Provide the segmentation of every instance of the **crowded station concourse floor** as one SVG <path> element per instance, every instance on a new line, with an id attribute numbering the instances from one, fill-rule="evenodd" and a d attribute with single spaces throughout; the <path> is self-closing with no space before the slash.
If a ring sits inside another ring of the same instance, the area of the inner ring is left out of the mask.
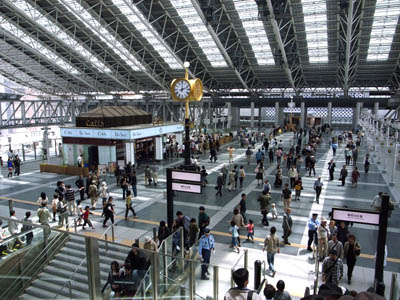
<path id="1" fill-rule="evenodd" d="M 263 185 L 258 186 L 256 178 L 256 152 L 262 145 L 261 141 L 256 143 L 249 165 L 245 154 L 246 148 L 242 148 L 238 140 L 234 139 L 231 143 L 221 146 L 216 162 L 210 162 L 208 152 L 199 156 L 198 162 L 199 166 L 205 166 L 208 174 L 208 182 L 201 195 L 178 193 L 174 199 L 174 212 L 182 211 L 184 215 L 197 220 L 200 206 L 204 206 L 210 218 L 209 228 L 215 239 L 215 253 L 211 255 L 211 264 L 218 265 L 229 269 L 247 248 L 251 278 L 255 260 L 267 261 L 266 252 L 263 252 L 264 240 L 269 233 L 272 226 L 276 226 L 278 239 L 283 243 L 282 234 L 283 203 L 281 196 L 284 184 L 289 182 L 288 173 L 285 160 L 281 163 L 283 179 L 282 187 L 274 187 L 276 168 L 276 156 L 271 164 L 267 154 L 264 161 L 265 179 L 269 179 L 272 189 L 271 193 L 272 201 L 276 206 L 278 218 L 274 219 L 268 214 L 269 226 L 263 226 L 258 198 L 263 189 Z M 281 245 L 279 254 L 275 256 L 275 276 L 268 278 L 268 282 L 274 284 L 280 279 L 286 282 L 286 290 L 294 296 L 302 297 L 305 287 L 312 285 L 314 264 L 310 260 L 312 253 L 307 251 L 308 231 L 308 222 L 313 213 L 317 213 L 319 220 L 326 218 L 333 207 L 341 207 L 369 209 L 373 198 L 380 192 L 389 193 L 393 202 L 398 203 L 399 198 L 398 187 L 390 187 L 380 169 L 376 159 L 372 159 L 368 174 L 364 173 L 363 163 L 366 155 L 369 151 L 367 134 L 363 139 L 359 152 L 357 165 L 360 172 L 360 176 L 357 187 L 352 187 L 351 180 L 352 165 L 348 166 L 349 175 L 344 187 L 339 180 L 339 173 L 345 162 L 343 143 L 337 150 L 334 157 L 329 144 L 331 134 L 324 134 L 315 155 L 315 176 L 308 176 L 303 162 L 300 169 L 303 187 L 300 200 L 291 202 L 292 232 L 289 238 L 290 244 Z M 116 214 L 115 241 L 130 246 L 134 240 L 158 226 L 161 220 L 166 221 L 167 213 L 165 194 L 166 186 L 166 168 L 177 166 L 183 162 L 182 158 L 169 158 L 159 163 L 158 185 L 145 185 L 144 176 L 144 165 L 137 169 L 137 197 L 133 197 L 133 206 L 137 215 L 135 219 L 129 211 L 129 217 L 125 220 L 125 202 L 122 198 L 122 189 L 116 185 L 116 179 L 110 175 L 105 178 L 110 194 L 114 199 Z M 24 201 L 13 203 L 17 218 L 21 220 L 27 210 L 31 210 L 36 221 L 36 207 L 32 206 L 43 191 L 51 199 L 58 180 L 75 188 L 76 176 L 65 176 L 39 172 L 39 163 L 34 162 L 21 165 L 21 175 L 7 178 L 8 169 L 2 168 L 3 177 L 0 181 L 0 188 L 2 200 L 10 198 Z M 367 225 L 355 224 L 349 227 L 349 232 L 353 233 L 361 246 L 361 255 L 357 260 L 351 284 L 347 283 L 346 266 L 340 285 L 359 291 L 364 291 L 373 285 L 373 279 L 378 228 Z M 400 253 L 396 248 L 400 240 L 399 217 L 398 205 L 396 204 L 388 223 L 387 248 L 387 264 L 385 268 L 385 280 L 387 293 L 390 286 L 391 272 L 400 272 Z M 254 242 L 246 240 L 246 228 L 241 229 L 241 245 L 239 255 L 230 247 L 232 239 L 229 230 L 233 211 L 239 204 L 243 192 L 247 195 L 247 204 L 246 219 L 254 221 Z M 246 174 L 242 188 L 230 191 L 228 185 L 222 189 L 222 197 L 216 196 L 215 186 L 219 172 L 225 164 L 230 172 L 234 165 L 243 166 Z M 101 209 L 98 207 L 91 218 L 94 228 L 78 229 L 79 233 L 99 238 L 106 229 L 102 225 Z M 196 272 L 196 293 L 203 297 L 209 296 L 207 287 L 212 284 L 212 270 L 209 280 L 200 280 L 200 268 Z M 286 153 L 295 141 L 292 132 L 276 137 Z M 314 182 L 321 175 L 323 186 L 318 204 L 315 200 Z M 332 158 L 336 162 L 336 168 L 333 181 L 329 180 L 328 164 Z M 0 216 L 9 217 L 7 203 L 3 201 Z M 230 286 L 230 279 L 220 276 L 219 280 L 226 283 L 226 291 Z M 233 162 L 229 164 L 229 153 L 227 149 L 233 147 Z M 90 199 L 86 198 L 82 206 L 90 205 Z M 333 131 L 332 135 L 337 135 L 339 131 Z M 225 289 L 219 295 L 224 296 Z M 270 129 L 264 129 L 268 134 Z"/>

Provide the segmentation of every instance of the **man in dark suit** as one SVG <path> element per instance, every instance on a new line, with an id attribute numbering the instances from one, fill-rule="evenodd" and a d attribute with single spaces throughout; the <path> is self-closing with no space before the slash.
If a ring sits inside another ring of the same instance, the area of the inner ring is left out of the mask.
<path id="1" fill-rule="evenodd" d="M 292 231 L 292 226 L 293 224 L 291 216 L 291 209 L 287 207 L 286 211 L 283 216 L 283 222 L 282 227 L 284 232 L 282 237 L 284 240 L 284 244 L 290 245 L 288 238 L 291 235 Z"/>

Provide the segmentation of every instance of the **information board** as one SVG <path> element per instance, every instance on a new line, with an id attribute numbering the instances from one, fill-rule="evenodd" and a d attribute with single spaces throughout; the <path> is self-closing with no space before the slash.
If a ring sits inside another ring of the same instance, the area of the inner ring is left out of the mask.
<path id="1" fill-rule="evenodd" d="M 181 171 L 173 170 L 172 173 L 172 180 L 178 180 L 194 182 L 201 183 L 201 174 L 197 172 Z"/>
<path id="2" fill-rule="evenodd" d="M 192 193 L 201 194 L 201 185 L 197 184 L 190 184 L 186 183 L 172 182 L 172 190 L 175 191 L 185 192 Z"/>
<path id="3" fill-rule="evenodd" d="M 376 211 L 358 210 L 354 209 L 340 208 L 332 208 L 332 218 L 337 221 L 341 221 L 357 223 L 372 225 L 379 225 L 380 212 Z"/>
<path id="4" fill-rule="evenodd" d="M 98 165 L 98 171 L 100 176 L 106 176 L 107 174 L 107 166 L 105 164 L 102 164 Z"/>

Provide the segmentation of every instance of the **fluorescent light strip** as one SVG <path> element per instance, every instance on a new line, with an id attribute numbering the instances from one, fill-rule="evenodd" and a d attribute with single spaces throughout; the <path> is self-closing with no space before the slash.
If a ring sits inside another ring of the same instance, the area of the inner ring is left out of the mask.
<path id="1" fill-rule="evenodd" d="M 274 57 L 271 51 L 267 35 L 265 31 L 264 25 L 262 21 L 254 20 L 254 19 L 258 14 L 258 8 L 256 2 L 253 0 L 234 0 L 233 2 L 241 20 L 250 44 L 258 64 L 261 65 L 274 65 L 275 63 Z"/>
<path id="2" fill-rule="evenodd" d="M 111 49 L 131 68 L 135 71 L 145 70 L 144 66 L 130 53 L 126 47 L 119 42 L 109 31 L 94 18 L 91 15 L 88 11 L 75 0 L 63 0 L 59 2 L 69 4 L 63 6 L 78 19 L 82 21 L 86 26 L 89 29 Z M 97 33 L 98 30 L 100 34 Z"/>
<path id="3" fill-rule="evenodd" d="M 159 54 L 162 58 L 169 66 L 172 69 L 181 69 L 182 67 L 181 65 L 173 56 L 163 45 L 153 33 L 152 31 L 147 28 L 139 18 L 137 14 L 143 15 L 135 5 L 133 4 L 130 6 L 127 5 L 125 0 L 112 0 L 113 4 L 118 7 L 118 8 L 127 18 L 132 24 L 141 34 L 154 48 Z"/>
<path id="4" fill-rule="evenodd" d="M 9 1 L 15 8 L 21 11 L 35 22 L 40 25 L 46 30 L 55 36 L 57 36 L 57 39 L 61 41 L 71 49 L 79 53 L 83 57 L 97 68 L 101 72 L 110 72 L 112 71 L 101 62 L 89 51 L 82 46 L 79 41 L 75 40 L 67 34 L 52 21 L 32 6 L 23 0 L 15 0 L 13 1 Z"/>
<path id="5" fill-rule="evenodd" d="M 214 67 L 227 67 L 226 61 L 221 54 L 216 44 L 210 35 L 206 27 L 203 23 L 201 19 L 198 15 L 190 0 L 170 0 L 170 1 L 185 24 L 194 37 L 200 47 L 210 63 Z"/>
<path id="6" fill-rule="evenodd" d="M 312 63 L 324 63 L 328 62 L 328 47 L 327 24 L 327 17 L 326 0 L 323 1 L 319 0 L 302 0 L 305 27 L 308 50 L 309 62 Z"/>
<path id="7" fill-rule="evenodd" d="M 4 30 L 8 32 L 16 38 L 24 43 L 31 48 L 37 51 L 42 55 L 55 64 L 64 70 L 70 73 L 75 74 L 79 74 L 79 71 L 60 56 L 48 48 L 43 44 L 39 42 L 14 25 L 4 18 L 0 16 L 0 27 Z"/>
<path id="8" fill-rule="evenodd" d="M 369 45 L 367 60 L 387 60 L 389 56 L 390 51 L 399 18 L 400 12 L 400 5 L 399 0 L 376 0 L 376 6 L 373 21 L 370 40 Z"/>

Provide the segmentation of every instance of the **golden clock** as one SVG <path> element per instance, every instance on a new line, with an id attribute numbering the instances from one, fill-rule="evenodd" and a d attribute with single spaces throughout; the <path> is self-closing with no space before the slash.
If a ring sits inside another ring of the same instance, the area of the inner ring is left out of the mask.
<path id="1" fill-rule="evenodd" d="M 178 101 L 182 101 L 189 100 L 192 91 L 191 84 L 189 80 L 184 78 L 180 78 L 172 81 L 170 89 L 173 100 Z"/>

